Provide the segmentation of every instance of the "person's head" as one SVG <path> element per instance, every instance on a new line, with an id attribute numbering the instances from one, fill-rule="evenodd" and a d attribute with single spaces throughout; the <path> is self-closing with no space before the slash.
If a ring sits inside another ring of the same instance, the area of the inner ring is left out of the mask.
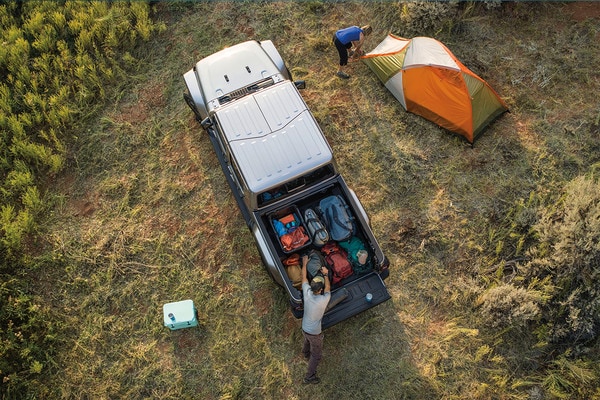
<path id="1" fill-rule="evenodd" d="M 324 279 L 321 275 L 316 275 L 312 280 L 310 284 L 311 290 L 312 290 L 314 294 L 320 294 L 321 292 L 324 288 Z"/>
<path id="2" fill-rule="evenodd" d="M 372 33 L 372 29 L 371 25 L 366 25 L 361 28 L 361 31 L 362 29 L 364 35 L 367 36 L 371 34 Z"/>

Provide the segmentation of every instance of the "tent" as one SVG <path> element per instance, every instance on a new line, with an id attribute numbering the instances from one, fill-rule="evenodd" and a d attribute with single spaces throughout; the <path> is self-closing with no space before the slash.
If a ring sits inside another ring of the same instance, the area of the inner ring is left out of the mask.
<path id="1" fill-rule="evenodd" d="M 361 58 L 379 78 L 406 110 L 431 120 L 442 127 L 465 137 L 471 145 L 484 128 L 508 109 L 505 103 L 486 82 L 463 65 L 444 44 L 432 38 L 426 37 L 418 37 L 407 39 L 390 34 L 375 48 Z"/>

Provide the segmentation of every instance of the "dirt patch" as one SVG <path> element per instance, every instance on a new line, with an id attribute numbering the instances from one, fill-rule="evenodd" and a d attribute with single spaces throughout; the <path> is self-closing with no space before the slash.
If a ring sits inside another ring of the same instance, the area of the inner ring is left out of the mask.
<path id="1" fill-rule="evenodd" d="M 75 198 L 71 200 L 70 208 L 74 209 L 73 210 L 73 215 L 76 216 L 87 217 L 92 215 L 99 208 L 100 204 L 100 194 L 97 192 L 92 192 L 87 194 L 84 198 Z"/>
<path id="2" fill-rule="evenodd" d="M 121 113 L 115 117 L 115 121 L 120 122 L 127 122 L 135 125 L 143 122 L 158 109 L 163 108 L 166 104 L 164 97 L 164 84 L 160 83 L 153 83 L 144 87 L 137 95 L 138 101 L 133 104 L 126 105 L 121 108 Z"/>
<path id="3" fill-rule="evenodd" d="M 569 3 L 564 6 L 568 14 L 571 14 L 573 19 L 579 22 L 588 19 L 600 19 L 600 2 L 584 2 L 583 1 L 579 2 Z"/>
<path id="4" fill-rule="evenodd" d="M 271 293 L 267 291 L 258 291 L 255 295 L 254 300 L 254 304 L 255 304 L 258 315 L 261 317 L 272 311 L 273 307 L 273 299 Z"/>

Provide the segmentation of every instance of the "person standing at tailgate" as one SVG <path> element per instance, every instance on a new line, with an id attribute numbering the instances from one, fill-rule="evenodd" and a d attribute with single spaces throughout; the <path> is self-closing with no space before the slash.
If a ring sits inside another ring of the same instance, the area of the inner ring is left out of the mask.
<path id="1" fill-rule="evenodd" d="M 308 255 L 302 256 L 302 286 L 304 309 L 302 324 L 302 329 L 304 338 L 302 352 L 304 356 L 308 361 L 308 369 L 303 381 L 306 384 L 318 384 L 320 380 L 317 375 L 317 367 L 322 357 L 323 341 L 324 337 L 321 324 L 324 313 L 331 297 L 330 286 L 327 267 L 322 266 L 320 270 L 321 273 L 314 276 L 309 284 L 307 273 Z"/>

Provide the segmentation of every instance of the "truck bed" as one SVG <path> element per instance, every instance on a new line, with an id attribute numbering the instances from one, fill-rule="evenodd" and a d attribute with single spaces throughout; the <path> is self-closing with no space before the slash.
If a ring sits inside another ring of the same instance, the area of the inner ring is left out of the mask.
<path id="1" fill-rule="evenodd" d="M 273 228 L 271 221 L 273 215 L 279 215 L 293 209 L 298 210 L 302 219 L 306 209 L 310 208 L 317 211 L 321 200 L 329 196 L 339 195 L 349 204 L 351 210 L 357 210 L 352 205 L 352 201 L 346 192 L 341 188 L 346 186 L 342 185 L 335 180 L 330 180 L 327 184 L 311 190 L 312 194 L 300 193 L 298 197 L 292 197 L 287 203 L 279 204 L 274 208 L 270 208 L 262 213 L 261 218 L 265 231 L 269 233 L 270 239 L 277 254 L 281 260 L 289 256 L 289 253 L 285 252 L 279 244 L 279 239 L 277 234 Z M 375 238 L 365 233 L 371 229 L 364 229 L 363 226 L 368 223 L 360 216 L 357 211 L 352 212 L 355 219 L 356 225 L 356 235 L 368 245 L 375 243 Z M 313 249 L 320 249 L 312 244 L 298 251 L 303 254 Z M 378 255 L 374 246 L 370 246 L 369 250 L 377 259 Z M 337 180 L 342 180 L 339 175 Z"/>
<path id="2" fill-rule="evenodd" d="M 387 270 L 381 272 L 380 267 L 387 263 L 378 245 L 369 228 L 365 228 L 368 223 L 358 211 L 353 213 L 356 224 L 356 231 L 355 235 L 362 239 L 373 259 L 373 269 L 369 272 L 359 275 L 353 274 L 332 287 L 332 296 L 338 296 L 344 289 L 347 295 L 345 299 L 325 313 L 323 324 L 324 329 L 388 300 L 390 296 L 383 281 L 387 276 Z M 317 211 L 320 202 L 323 198 L 333 195 L 341 195 L 350 206 L 350 210 L 357 210 L 351 195 L 343 189 L 349 190 L 339 175 L 334 179 L 325 182 L 316 188 L 311 188 L 310 193 L 301 192 L 284 203 L 280 203 L 263 211 L 260 218 L 263 231 L 269 233 L 269 240 L 272 252 L 277 255 L 280 262 L 278 263 L 284 277 L 286 276 L 282 261 L 294 252 L 285 252 L 280 245 L 278 236 L 271 223 L 272 215 L 281 211 L 298 210 L 303 215 L 307 207 Z M 313 249 L 320 250 L 312 242 L 297 251 L 300 255 L 306 254 Z M 366 293 L 372 293 L 372 299 L 369 303 L 366 299 Z M 296 310 L 295 314 L 299 319 L 302 315 L 302 310 Z M 301 299 L 301 292 L 297 291 L 297 296 Z"/>

